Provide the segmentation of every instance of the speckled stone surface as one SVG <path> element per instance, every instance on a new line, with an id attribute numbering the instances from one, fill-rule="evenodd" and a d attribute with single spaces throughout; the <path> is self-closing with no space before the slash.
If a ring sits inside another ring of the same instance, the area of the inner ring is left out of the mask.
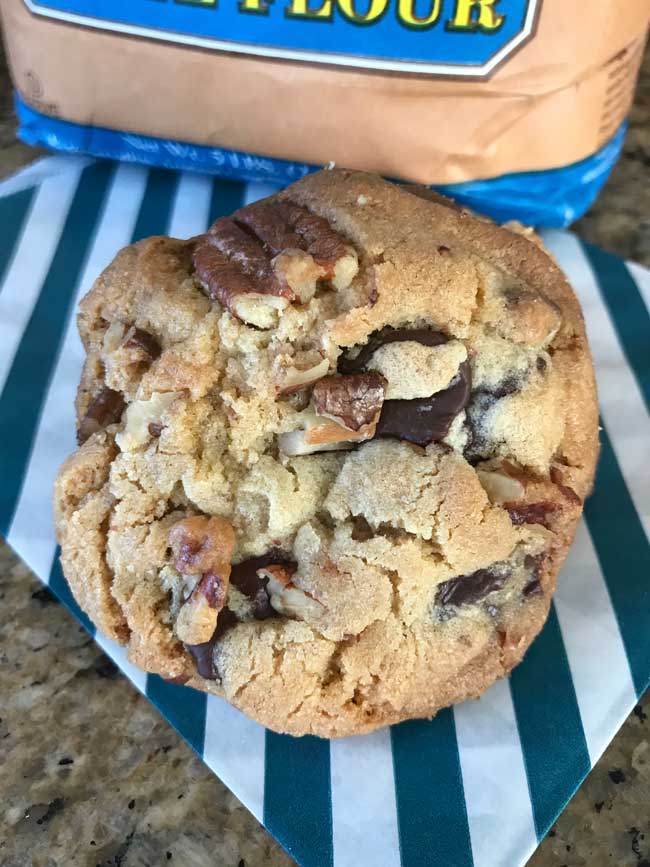
<path id="1" fill-rule="evenodd" d="M 293 862 L 155 711 L 130 685 L 69 614 L 0 541 L 0 867 L 150 867 L 166 864 L 188 867 L 285 867 Z M 530 861 L 528 867 L 650 867 L 650 697 L 646 694 Z M 622 159 L 593 210 L 575 226 L 580 234 L 605 248 L 650 266 L 650 50 L 646 59 Z M 0 177 L 39 154 L 16 141 L 8 80 L 0 59 Z"/>

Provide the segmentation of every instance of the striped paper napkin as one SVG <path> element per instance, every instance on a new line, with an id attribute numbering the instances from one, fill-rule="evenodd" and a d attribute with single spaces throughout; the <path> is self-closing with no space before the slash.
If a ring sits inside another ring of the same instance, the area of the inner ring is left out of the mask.
<path id="1" fill-rule="evenodd" d="M 525 659 L 508 680 L 497 683 L 481 699 L 441 712 L 434 720 L 410 722 L 363 737 L 329 742 L 310 737 L 295 739 L 270 733 L 221 701 L 141 673 L 129 664 L 122 649 L 98 635 L 97 642 L 231 789 L 302 865 L 396 867 L 522 865 L 615 733 L 650 680 L 650 418 L 650 272 L 584 244 L 571 234 L 555 231 L 544 236 L 582 300 L 597 368 L 602 419 L 602 450 L 597 483 L 561 577 L 549 621 Z M 73 315 L 77 302 L 119 248 L 143 236 L 162 233 L 185 237 L 200 233 L 213 219 L 269 192 L 267 187 L 63 156 L 51 157 L 0 186 L 0 532 L 93 634 L 95 629 L 75 604 L 62 577 L 52 528 L 51 489 L 58 465 L 74 448 L 73 402 L 83 355 Z"/>

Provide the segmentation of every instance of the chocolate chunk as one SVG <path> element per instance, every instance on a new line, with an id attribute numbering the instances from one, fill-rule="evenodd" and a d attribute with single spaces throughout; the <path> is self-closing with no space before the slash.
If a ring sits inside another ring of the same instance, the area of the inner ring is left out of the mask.
<path id="1" fill-rule="evenodd" d="M 143 350 L 153 359 L 158 358 L 161 352 L 161 348 L 159 343 L 153 335 L 141 329 L 131 327 L 127 332 L 123 341 L 124 346 L 130 348 L 138 348 Z"/>
<path id="2" fill-rule="evenodd" d="M 524 559 L 524 568 L 530 573 L 530 577 L 522 590 L 522 595 L 526 598 L 542 593 L 542 589 L 541 585 L 540 576 L 542 564 L 545 556 L 544 554 L 532 555 L 528 554 Z"/>
<path id="3" fill-rule="evenodd" d="M 512 523 L 516 525 L 529 524 L 539 524 L 549 529 L 550 517 L 557 508 L 555 503 L 548 501 L 543 501 L 539 502 L 525 504 L 509 503 L 503 504 L 510 516 Z"/>
<path id="4" fill-rule="evenodd" d="M 489 443 L 483 431 L 484 417 L 498 401 L 518 391 L 520 386 L 520 380 L 514 376 L 509 376 L 493 387 L 477 389 L 473 394 L 467 408 L 467 423 L 469 434 L 468 442 L 464 452 L 464 456 L 468 462 L 474 464 L 489 457 L 490 451 Z"/>
<path id="5" fill-rule="evenodd" d="M 218 673 L 214 665 L 213 654 L 215 644 L 226 632 L 238 623 L 237 616 L 227 607 L 221 610 L 218 616 L 217 625 L 215 631 L 209 641 L 200 644 L 192 645 L 185 645 L 186 649 L 192 656 L 196 663 L 197 671 L 201 677 L 214 680 L 218 678 Z"/>
<path id="6" fill-rule="evenodd" d="M 458 606 L 477 602 L 492 592 L 499 590 L 503 587 L 510 573 L 504 569 L 497 571 L 489 569 L 480 569 L 473 573 L 457 577 L 444 582 L 439 586 L 436 596 L 436 605 L 453 605 Z"/>
<path id="7" fill-rule="evenodd" d="M 333 417 L 349 430 L 357 431 L 375 421 L 384 401 L 384 379 L 379 373 L 371 372 L 351 374 L 346 376 L 334 375 L 323 377 L 315 383 L 312 394 L 312 399 L 316 413 Z"/>
<path id="8" fill-rule="evenodd" d="M 104 387 L 91 402 L 79 426 L 77 433 L 77 439 L 80 446 L 84 442 L 93 434 L 120 420 L 125 407 L 125 402 L 122 394 L 108 387 Z"/>
<path id="9" fill-rule="evenodd" d="M 278 549 L 272 549 L 264 555 L 246 560 L 232 567 L 230 582 L 252 601 L 252 614 L 256 619 L 263 620 L 278 614 L 271 606 L 266 587 L 268 579 L 259 577 L 256 571 L 269 565 L 283 565 L 292 572 L 297 568 L 296 563 L 289 558 L 285 553 Z"/>
<path id="10" fill-rule="evenodd" d="M 395 342 L 413 341 L 426 346 L 437 346 L 448 342 L 448 337 L 440 332 L 428 329 L 413 329 L 387 327 L 372 334 L 356 356 L 352 357 L 345 356 L 338 360 L 338 371 L 345 374 L 357 372 L 364 370 L 369 360 L 380 347 Z"/>
<path id="11" fill-rule="evenodd" d="M 163 425 L 159 423 L 152 422 L 148 424 L 148 431 L 151 437 L 155 438 L 159 438 L 161 434 L 164 427 Z"/>
<path id="12" fill-rule="evenodd" d="M 384 401 L 376 432 L 376 436 L 393 437 L 423 446 L 446 437 L 455 416 L 468 404 L 471 390 L 471 371 L 468 361 L 460 365 L 457 378 L 448 388 L 427 398 Z M 430 329 L 398 329 L 389 327 L 372 334 L 356 356 L 339 359 L 338 368 L 344 375 L 364 370 L 370 359 L 381 346 L 396 342 L 414 341 L 426 346 L 439 346 L 449 341 L 446 335 Z"/>
<path id="13" fill-rule="evenodd" d="M 377 426 L 376 436 L 395 437 L 422 446 L 443 439 L 447 434 L 455 417 L 464 409 L 469 400 L 471 389 L 471 371 L 468 362 L 460 364 L 458 377 L 448 388 L 429 397 L 409 400 L 388 400 L 384 402 Z"/>

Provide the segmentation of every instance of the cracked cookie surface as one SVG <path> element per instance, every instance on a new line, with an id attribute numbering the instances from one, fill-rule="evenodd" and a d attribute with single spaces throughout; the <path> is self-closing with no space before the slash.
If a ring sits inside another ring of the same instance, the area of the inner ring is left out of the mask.
<path id="1" fill-rule="evenodd" d="M 432 716 L 439 708 L 479 694 L 518 663 L 545 620 L 557 577 L 591 485 L 598 448 L 596 394 L 580 305 L 551 257 L 526 233 L 477 218 L 438 197 L 430 198 L 362 173 L 334 170 L 315 173 L 273 197 L 221 218 L 203 235 L 185 242 L 156 236 L 122 250 L 81 303 L 78 324 L 87 355 L 77 397 L 79 449 L 63 464 L 56 483 L 55 510 L 64 572 L 79 603 L 104 633 L 128 646 L 130 660 L 147 670 L 220 696 L 276 731 L 332 737 L 364 732 L 408 718 Z"/>

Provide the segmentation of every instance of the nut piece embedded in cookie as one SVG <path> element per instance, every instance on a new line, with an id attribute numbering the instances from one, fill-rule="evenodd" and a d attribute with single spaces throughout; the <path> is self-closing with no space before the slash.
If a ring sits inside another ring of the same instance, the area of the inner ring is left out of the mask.
<path id="1" fill-rule="evenodd" d="M 228 588 L 228 577 L 223 577 L 214 573 L 208 572 L 197 583 L 189 597 L 182 606 L 178 615 L 175 626 L 176 633 L 183 643 L 194 645 L 207 642 L 214 633 L 217 622 L 218 615 L 224 605 Z"/>
<path id="2" fill-rule="evenodd" d="M 286 567 L 279 565 L 269 565 L 256 571 L 259 577 L 267 579 L 267 589 L 270 595 L 270 603 L 278 613 L 301 620 L 306 620 L 319 617 L 323 611 L 323 605 L 291 583 L 291 573 Z"/>
<path id="3" fill-rule="evenodd" d="M 491 503 L 499 505 L 512 501 L 516 501 L 520 499 L 524 496 L 525 490 L 523 485 L 518 479 L 503 472 L 482 470 L 477 470 L 477 475 L 482 486 L 486 492 Z"/>
<path id="4" fill-rule="evenodd" d="M 84 442 L 93 434 L 120 420 L 125 406 L 125 402 L 122 394 L 108 387 L 104 387 L 91 402 L 79 426 L 77 433 L 77 440 L 80 445 Z"/>
<path id="5" fill-rule="evenodd" d="M 190 575 L 211 572 L 229 576 L 231 560 L 235 542 L 234 532 L 230 523 L 221 517 L 193 516 L 179 521 L 172 525 L 168 535 L 168 541 L 173 553 L 175 568 L 183 574 Z"/>
<path id="6" fill-rule="evenodd" d="M 313 383 L 327 375 L 329 368 L 329 361 L 325 358 L 321 358 L 318 362 L 306 367 L 291 366 L 291 359 L 287 364 L 278 363 L 274 378 L 277 391 L 280 394 L 288 394 Z"/>
<path id="7" fill-rule="evenodd" d="M 309 407 L 300 414 L 300 427 L 293 431 L 281 434 L 278 438 L 279 450 L 286 456 L 306 455 L 321 451 L 348 449 L 352 444 L 370 439 L 375 435 L 383 401 L 383 381 L 378 374 L 358 374 L 353 376 L 337 376 L 327 377 L 317 382 L 312 396 L 314 407 Z"/>
<path id="8" fill-rule="evenodd" d="M 126 408 L 124 430 L 116 435 L 116 442 L 122 452 L 133 451 L 145 445 L 154 437 L 158 437 L 162 431 L 160 420 L 163 415 L 184 392 L 154 392 L 148 400 L 135 400 Z"/>
<path id="9" fill-rule="evenodd" d="M 345 376 L 339 375 L 326 376 L 315 383 L 312 395 L 313 404 L 317 415 L 332 419 L 344 427 L 355 432 L 377 421 L 384 399 L 385 382 L 382 376 L 373 372 Z"/>
<path id="10" fill-rule="evenodd" d="M 232 557 L 235 541 L 234 530 L 225 519 L 218 517 L 194 516 L 175 523 L 169 531 L 168 541 L 173 553 L 175 568 L 184 575 L 202 574 L 180 611 L 175 626 L 177 636 L 186 644 L 196 645 L 209 641 L 214 633 L 219 612 L 225 604 L 231 568 L 230 562 Z"/>
<path id="11" fill-rule="evenodd" d="M 263 329 L 271 328 L 276 324 L 279 313 L 292 301 L 308 302 L 315 293 L 320 280 L 327 280 L 336 289 L 346 288 L 358 272 L 358 257 L 353 248 L 329 226 L 326 220 L 311 213 L 305 208 L 290 203 L 265 201 L 237 210 L 232 217 L 219 218 L 204 236 L 199 237 L 193 256 L 196 275 L 210 297 L 224 305 L 233 315 L 247 323 Z"/>

